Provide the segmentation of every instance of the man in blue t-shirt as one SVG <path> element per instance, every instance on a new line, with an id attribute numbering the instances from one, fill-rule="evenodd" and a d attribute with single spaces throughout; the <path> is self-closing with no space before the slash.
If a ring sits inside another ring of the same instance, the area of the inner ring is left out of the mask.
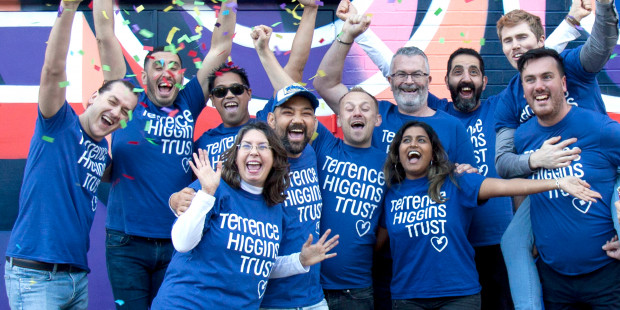
<path id="1" fill-rule="evenodd" d="M 50 33 L 42 69 L 37 118 L 34 135 L 31 141 L 19 202 L 19 212 L 7 248 L 5 270 L 5 281 L 10 307 L 14 309 L 88 309 L 88 272 L 87 253 L 89 249 L 89 235 L 98 203 L 96 194 L 102 175 L 109 161 L 107 135 L 119 128 L 127 126 L 130 114 L 137 104 L 137 96 L 132 91 L 133 85 L 125 81 L 112 80 L 107 82 L 89 98 L 87 111 L 78 116 L 66 100 L 66 61 L 74 16 L 81 1 L 63 1 L 60 5 L 58 16 Z"/>
<path id="2" fill-rule="evenodd" d="M 483 59 L 477 51 L 467 48 L 460 48 L 450 55 L 447 64 L 447 73 L 445 81 L 451 95 L 452 103 L 445 99 L 440 100 L 431 95 L 429 97 L 429 106 L 444 111 L 460 120 L 466 128 L 471 137 L 479 173 L 487 177 L 498 178 L 494 163 L 495 153 L 495 124 L 494 113 L 497 105 L 479 100 L 488 80 L 485 75 Z M 481 299 L 483 309 L 509 309 L 513 308 L 506 268 L 500 246 L 501 238 L 512 218 L 512 205 L 509 197 L 491 198 L 479 207 L 473 210 L 473 217 L 468 237 L 475 250 L 476 267 L 479 274 L 479 279 L 482 286 Z"/>
<path id="3" fill-rule="evenodd" d="M 574 144 L 582 150 L 578 158 L 565 167 L 538 170 L 529 177 L 533 179 L 554 179 L 567 175 L 579 176 L 602 194 L 602 199 L 596 203 L 588 203 L 569 197 L 559 190 L 534 195 L 530 195 L 532 228 L 540 258 L 538 268 L 543 289 L 543 297 L 546 309 L 561 309 L 586 305 L 595 308 L 612 308 L 620 302 L 620 262 L 608 257 L 600 247 L 616 234 L 612 223 L 609 204 L 614 193 L 613 187 L 616 177 L 616 170 L 620 163 L 620 125 L 604 114 L 569 105 L 564 95 L 567 87 L 562 59 L 554 50 L 536 49 L 526 52 L 519 60 L 518 65 L 526 101 L 536 116 L 518 128 L 515 135 L 515 147 L 519 154 L 532 153 L 551 137 L 557 136 L 578 138 Z"/>
<path id="4" fill-rule="evenodd" d="M 455 163 L 475 165 L 474 152 L 470 138 L 461 122 L 443 111 L 431 109 L 428 105 L 428 88 L 431 81 L 430 70 L 428 59 L 422 50 L 415 47 L 403 47 L 398 50 L 392 60 L 388 78 L 396 105 L 386 101 L 379 101 L 379 113 L 382 117 L 382 124 L 375 128 L 371 144 L 387 153 L 389 146 L 395 134 L 402 125 L 411 120 L 424 121 L 433 127 L 437 133 L 451 161 Z M 348 88 L 342 82 L 342 74 L 345 60 L 355 38 L 368 29 L 370 22 L 370 17 L 363 15 L 354 15 L 350 14 L 345 22 L 341 32 L 325 55 L 318 69 L 326 74 L 314 79 L 313 84 L 317 91 L 337 115 L 339 110 L 338 104 L 341 97 L 348 92 Z M 384 255 L 376 255 L 378 261 L 374 265 L 376 275 L 383 278 L 375 282 L 375 299 L 387 305 L 392 301 L 388 294 L 391 274 L 391 259 L 387 258 L 390 250 L 384 249 Z"/>
<path id="5" fill-rule="evenodd" d="M 236 0 L 227 0 L 217 19 L 218 27 L 214 27 L 209 51 L 195 77 L 183 86 L 183 70 L 180 56 L 163 48 L 156 48 L 149 52 L 144 60 L 144 70 L 141 75 L 141 82 L 147 87 L 126 130 L 113 134 L 111 147 L 113 159 L 110 175 L 112 184 L 108 204 L 106 226 L 106 262 L 114 299 L 123 301 L 122 308 L 147 309 L 158 290 L 173 252 L 170 233 L 175 217 L 169 210 L 168 201 L 171 194 L 191 183 L 192 175 L 189 164 L 193 150 L 194 127 L 195 121 L 204 107 L 210 88 L 208 76 L 217 66 L 226 61 L 232 47 L 232 39 L 236 22 Z M 110 67 L 110 71 L 103 71 L 105 80 L 124 77 L 126 70 L 122 50 L 114 32 L 114 17 L 112 0 L 94 1 L 96 12 L 104 11 L 108 14 L 94 14 L 95 26 L 102 63 Z"/>

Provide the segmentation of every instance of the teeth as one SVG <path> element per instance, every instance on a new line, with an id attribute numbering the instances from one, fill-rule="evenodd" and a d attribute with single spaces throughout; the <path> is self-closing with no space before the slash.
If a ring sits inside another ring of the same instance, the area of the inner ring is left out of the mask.
<path id="1" fill-rule="evenodd" d="M 414 157 L 419 158 L 421 157 L 421 153 L 417 151 L 410 151 L 408 154 L 408 158 L 410 159 Z"/>
<path id="2" fill-rule="evenodd" d="M 301 129 L 293 129 L 289 131 L 297 133 L 303 133 L 303 130 Z"/>
<path id="3" fill-rule="evenodd" d="M 536 100 L 544 100 L 548 98 L 548 96 L 546 95 L 538 95 L 540 96 L 536 96 Z"/>
<path id="4" fill-rule="evenodd" d="M 462 91 L 471 91 L 471 88 L 469 87 L 464 87 L 463 86 Z"/>
<path id="5" fill-rule="evenodd" d="M 110 124 L 113 124 L 112 120 L 107 116 L 106 117 L 105 115 L 101 117 Z"/>
<path id="6" fill-rule="evenodd" d="M 520 54 L 515 54 L 514 57 L 516 58 L 520 58 L 523 54 L 519 53 Z"/>
<path id="7" fill-rule="evenodd" d="M 162 87 L 171 87 L 171 85 L 167 83 L 160 83 L 159 86 Z"/>
<path id="8" fill-rule="evenodd" d="M 234 107 L 238 106 L 237 103 L 233 102 L 229 102 L 225 104 L 224 107 Z"/>

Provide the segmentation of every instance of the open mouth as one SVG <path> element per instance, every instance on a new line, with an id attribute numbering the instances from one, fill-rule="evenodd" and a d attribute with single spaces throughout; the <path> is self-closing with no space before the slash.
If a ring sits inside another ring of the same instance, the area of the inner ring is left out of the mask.
<path id="1" fill-rule="evenodd" d="M 111 126 L 115 123 L 114 122 L 112 119 L 105 115 L 104 114 L 101 118 L 104 125 L 105 124 L 107 126 Z"/>
<path id="2" fill-rule="evenodd" d="M 421 157 L 421 153 L 417 151 L 409 151 L 407 154 L 407 156 L 409 163 L 414 164 L 418 162 Z"/>
<path id="3" fill-rule="evenodd" d="M 459 91 L 459 95 L 463 98 L 470 99 L 468 98 L 472 98 L 473 94 L 473 88 L 472 88 L 468 86 L 463 86 L 465 87 L 461 87 Z"/>
<path id="4" fill-rule="evenodd" d="M 170 83 L 167 79 L 163 78 L 163 81 L 158 84 L 158 89 L 159 93 L 163 96 L 169 96 L 172 92 L 173 88 L 173 84 Z"/>
<path id="5" fill-rule="evenodd" d="M 257 161 L 248 161 L 246 164 L 246 168 L 249 173 L 252 174 L 256 174 L 260 171 L 262 167 L 262 163 L 261 163 Z"/>
<path id="6" fill-rule="evenodd" d="M 549 99 L 549 95 L 548 94 L 545 94 L 541 95 L 537 95 L 535 98 L 536 101 L 539 102 L 543 102 L 548 100 Z"/>
<path id="7" fill-rule="evenodd" d="M 236 102 L 232 101 L 231 101 L 223 104 L 224 109 L 232 112 L 237 110 L 238 108 L 238 104 Z"/>
<path id="8" fill-rule="evenodd" d="M 514 53 L 513 55 L 513 59 L 516 61 L 518 61 L 523 54 L 524 53 L 518 52 L 520 53 Z"/>
<path id="9" fill-rule="evenodd" d="M 353 121 L 350 125 L 352 129 L 357 130 L 361 130 L 365 127 L 365 123 L 363 121 L 359 120 L 355 121 Z"/>
<path id="10" fill-rule="evenodd" d="M 401 87 L 401 91 L 404 93 L 410 94 L 414 94 L 417 93 L 418 89 L 417 87 L 415 88 L 403 87 L 405 88 Z"/>

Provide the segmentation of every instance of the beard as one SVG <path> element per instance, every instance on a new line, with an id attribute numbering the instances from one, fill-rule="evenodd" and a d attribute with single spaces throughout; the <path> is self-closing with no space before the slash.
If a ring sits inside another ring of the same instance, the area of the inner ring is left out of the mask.
<path id="1" fill-rule="evenodd" d="M 402 86 L 400 87 L 396 86 L 392 88 L 393 96 L 399 108 L 408 113 L 413 113 L 421 109 L 426 105 L 426 101 L 428 97 L 428 91 L 424 87 L 414 86 Z M 404 91 L 408 90 L 412 90 L 416 89 L 417 87 L 417 92 L 414 94 L 410 94 Z"/>
<path id="2" fill-rule="evenodd" d="M 454 104 L 457 109 L 458 110 L 465 113 L 475 110 L 478 105 L 482 92 L 482 88 L 477 88 L 474 83 L 468 82 L 463 82 L 454 87 L 453 85 L 449 85 L 449 90 Z M 470 87 L 474 95 L 470 98 L 462 98 L 458 95 L 464 87 Z"/>
<path id="3" fill-rule="evenodd" d="M 284 131 L 279 134 L 281 142 L 282 142 L 285 149 L 289 154 L 295 155 L 299 154 L 303 151 L 310 141 L 310 137 L 307 134 L 307 127 L 302 124 L 292 124 L 287 127 Z M 299 142 L 297 141 L 293 142 L 289 139 L 288 135 L 288 131 L 294 130 L 299 129 L 303 130 L 303 136 L 304 136 L 303 140 Z"/>

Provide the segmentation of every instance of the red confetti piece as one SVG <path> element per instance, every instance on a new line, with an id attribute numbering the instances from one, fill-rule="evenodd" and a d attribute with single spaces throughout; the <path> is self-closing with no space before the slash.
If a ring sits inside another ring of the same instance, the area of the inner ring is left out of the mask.
<path id="1" fill-rule="evenodd" d="M 177 48 L 177 51 L 183 50 L 185 47 L 185 46 L 184 42 L 181 42 Z"/>
<path id="2" fill-rule="evenodd" d="M 167 114 L 171 117 L 174 117 L 179 111 L 180 110 L 177 109 L 173 110 Z"/>
<path id="3" fill-rule="evenodd" d="M 322 37 L 319 41 L 319 43 L 323 43 L 324 41 L 324 40 Z"/>
<path id="4" fill-rule="evenodd" d="M 191 60 L 195 63 L 195 62 L 199 62 L 202 60 L 199 58 L 195 58 Z"/>
<path id="5" fill-rule="evenodd" d="M 218 71 L 216 71 L 215 74 L 217 76 L 221 76 L 224 74 L 222 72 Z"/>
<path id="6" fill-rule="evenodd" d="M 153 51 L 153 47 L 151 46 L 143 46 L 143 50 L 152 51 Z"/>
<path id="7" fill-rule="evenodd" d="M 100 71 L 101 68 L 99 66 L 95 65 L 94 64 L 94 68 L 96 71 Z"/>
<path id="8" fill-rule="evenodd" d="M 179 70 L 179 74 L 183 75 L 185 73 L 186 69 L 187 68 L 182 68 L 184 69 Z"/>
<path id="9" fill-rule="evenodd" d="M 196 57 L 197 56 L 197 52 L 193 50 L 191 50 L 188 52 L 188 56 L 194 58 L 192 57 Z"/>
<path id="10" fill-rule="evenodd" d="M 137 145 L 140 143 L 136 141 L 129 141 L 128 144 Z"/>
<path id="11" fill-rule="evenodd" d="M 133 180 L 135 180 L 135 178 L 130 176 L 126 174 L 121 174 L 128 179 Z"/>
<path id="12" fill-rule="evenodd" d="M 92 10 L 93 8 L 93 1 L 91 1 L 88 6 L 88 8 Z"/>
<path id="13" fill-rule="evenodd" d="M 233 64 L 232 60 L 231 62 L 230 60 L 227 64 L 228 66 L 232 66 Z"/>
<path id="14" fill-rule="evenodd" d="M 120 181 L 120 178 L 117 178 L 112 184 L 113 187 L 117 185 Z"/>
<path id="15" fill-rule="evenodd" d="M 201 45 L 201 49 L 204 50 L 206 50 L 206 43 L 203 42 Z"/>
<path id="16" fill-rule="evenodd" d="M 145 102 L 140 102 L 138 103 L 144 107 L 144 108 L 148 108 L 147 104 L 143 103 Z"/>
<path id="17" fill-rule="evenodd" d="M 236 35 L 236 31 L 232 36 L 233 39 Z"/>
<path id="18" fill-rule="evenodd" d="M 290 49 L 289 51 L 287 51 L 283 54 L 285 55 L 289 55 L 291 53 Z"/>
<path id="19" fill-rule="evenodd" d="M 154 60 L 155 59 L 154 56 L 149 55 L 145 57 L 148 59 L 150 59 Z"/>

